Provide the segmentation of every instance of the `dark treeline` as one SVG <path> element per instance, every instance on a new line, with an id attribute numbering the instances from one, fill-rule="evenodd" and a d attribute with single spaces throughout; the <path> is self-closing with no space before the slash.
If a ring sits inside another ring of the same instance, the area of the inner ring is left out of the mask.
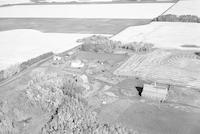
<path id="1" fill-rule="evenodd" d="M 153 19 L 153 21 L 159 21 L 174 22 L 187 22 L 200 23 L 200 18 L 198 16 L 194 15 L 181 15 L 179 16 L 171 14 L 166 14 L 168 15 L 162 15 L 158 17 Z"/>
<path id="2" fill-rule="evenodd" d="M 23 70 L 32 65 L 35 63 L 36 63 L 51 56 L 55 53 L 51 52 L 47 52 L 49 53 L 45 53 L 36 57 L 21 63 L 20 66 L 20 70 Z"/>
<path id="3" fill-rule="evenodd" d="M 35 63 L 36 63 L 53 55 L 55 53 L 51 52 L 49 52 L 44 54 L 43 54 L 29 60 L 23 62 L 19 64 L 16 64 L 11 66 L 6 69 L 0 71 L 0 82 L 9 78 L 26 69 Z"/>
<path id="4" fill-rule="evenodd" d="M 122 42 L 118 41 L 114 41 L 109 39 L 109 37 L 99 36 L 93 35 L 95 36 L 93 36 L 79 40 L 78 42 L 81 42 L 81 49 L 84 51 L 100 52 L 111 53 L 117 49 L 129 50 L 135 52 L 145 52 L 150 51 L 152 50 L 154 45 L 150 43 L 137 42 L 133 42 L 124 44 Z"/>

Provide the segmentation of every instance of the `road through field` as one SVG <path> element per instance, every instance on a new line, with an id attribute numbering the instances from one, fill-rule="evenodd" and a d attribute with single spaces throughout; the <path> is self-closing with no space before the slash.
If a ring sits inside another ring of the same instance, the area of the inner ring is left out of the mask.
<path id="1" fill-rule="evenodd" d="M 123 19 L 152 19 L 160 15 L 161 14 L 171 6 L 174 4 L 172 3 L 130 3 L 128 4 L 84 4 L 72 5 L 74 4 L 68 5 L 23 5 L 7 7 L 1 7 L 0 10 L 0 18 L 10 18 L 8 17 L 15 18 L 102 18 Z"/>

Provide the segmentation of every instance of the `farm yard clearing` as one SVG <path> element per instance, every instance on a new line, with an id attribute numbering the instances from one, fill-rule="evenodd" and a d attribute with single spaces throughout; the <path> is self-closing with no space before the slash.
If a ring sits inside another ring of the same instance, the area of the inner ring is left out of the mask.
<path id="1" fill-rule="evenodd" d="M 126 29 L 118 34 L 112 37 L 112 40 L 120 41 L 124 43 L 139 42 L 145 42 L 154 44 L 155 47 L 159 48 L 172 49 L 199 50 L 198 46 L 200 43 L 199 34 L 200 36 L 200 24 L 196 23 L 192 23 L 172 22 L 153 22 L 147 25 L 130 27 Z M 196 33 L 192 35 L 191 34 L 191 33 Z M 184 46 L 188 46 L 189 47 L 184 47 Z"/>
<path id="2" fill-rule="evenodd" d="M 8 7 L 1 7 L 0 10 L 0 18 L 11 18 L 9 17 L 16 18 L 102 18 L 109 19 L 107 18 L 118 19 L 152 19 L 160 15 L 171 6 L 174 4 L 172 3 L 141 3 L 143 4 L 137 3 L 131 3 L 129 4 L 92 4 L 64 5 L 23 5 Z"/>

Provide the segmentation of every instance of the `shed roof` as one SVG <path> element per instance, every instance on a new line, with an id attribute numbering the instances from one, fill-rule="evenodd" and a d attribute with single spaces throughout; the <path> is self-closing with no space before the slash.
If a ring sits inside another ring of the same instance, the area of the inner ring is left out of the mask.
<path id="1" fill-rule="evenodd" d="M 76 59 L 77 60 L 72 60 L 71 63 L 71 67 L 75 67 L 76 68 L 80 67 L 84 67 L 84 63 L 80 60 Z"/>

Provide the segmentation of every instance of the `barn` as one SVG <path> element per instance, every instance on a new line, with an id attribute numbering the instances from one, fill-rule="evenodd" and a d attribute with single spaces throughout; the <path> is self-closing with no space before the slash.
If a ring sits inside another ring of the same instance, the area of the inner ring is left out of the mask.
<path id="1" fill-rule="evenodd" d="M 169 89 L 169 85 L 163 84 L 155 83 L 153 84 L 144 84 L 142 95 L 144 97 L 149 98 L 155 100 L 161 101 L 161 102 L 166 100 L 168 93 Z"/>

